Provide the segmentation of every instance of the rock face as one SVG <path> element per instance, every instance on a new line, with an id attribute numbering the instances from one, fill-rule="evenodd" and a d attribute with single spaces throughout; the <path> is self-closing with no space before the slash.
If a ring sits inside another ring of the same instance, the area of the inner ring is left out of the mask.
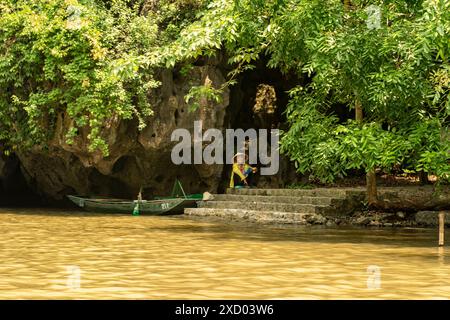
<path id="1" fill-rule="evenodd" d="M 109 146 L 109 156 L 105 158 L 100 151 L 92 153 L 88 150 L 89 142 L 89 129 L 80 129 L 70 145 L 66 141 L 68 130 L 72 127 L 73 121 L 65 112 L 60 112 L 56 117 L 53 135 L 45 149 L 37 146 L 33 149 L 16 151 L 14 155 L 17 167 L 15 171 L 27 187 L 28 193 L 35 193 L 44 200 L 55 201 L 64 200 L 66 194 L 91 195 L 99 195 L 124 198 L 135 198 L 142 186 L 144 198 L 169 194 L 176 178 L 180 179 L 186 192 L 193 193 L 224 191 L 229 182 L 230 166 L 201 164 L 195 165 L 175 165 L 171 160 L 172 149 L 178 142 L 171 142 L 172 132 L 178 128 L 188 129 L 193 137 L 194 121 L 202 121 L 203 132 L 210 128 L 220 129 L 223 134 L 226 128 L 250 128 L 263 129 L 253 109 L 259 83 L 268 83 L 276 89 L 278 109 L 271 125 L 267 124 L 267 129 L 278 127 L 281 122 L 284 107 L 287 103 L 287 90 L 296 84 L 297 80 L 287 79 L 280 73 L 269 70 L 262 65 L 240 76 L 235 86 L 222 91 L 220 102 L 200 101 L 200 107 L 192 113 L 184 98 L 192 87 L 207 84 L 219 89 L 225 82 L 224 74 L 229 73 L 225 57 L 219 57 L 199 59 L 186 75 L 175 70 L 160 70 L 157 77 L 162 85 L 148 94 L 149 101 L 152 106 L 153 114 L 147 121 L 146 126 L 142 131 L 138 130 L 138 120 L 123 120 L 113 116 L 105 121 L 100 134 Z M 297 181 L 298 177 L 293 164 L 286 157 L 280 156 L 280 170 L 276 176 L 260 176 L 257 182 L 260 187 L 279 187 Z M 0 175 L 0 179 L 4 185 L 6 180 Z M 4 164 L 4 160 L 0 165 L 0 169 Z"/>
<path id="2" fill-rule="evenodd" d="M 439 224 L 438 221 L 438 216 L 439 212 L 437 211 L 420 211 L 415 214 L 415 220 L 419 225 L 426 226 L 436 226 Z M 445 211 L 445 224 L 447 227 L 450 226 L 450 213 L 449 211 Z"/>
<path id="3" fill-rule="evenodd" d="M 429 210 L 446 210 L 450 209 L 450 189 L 448 185 L 443 185 L 438 190 L 430 186 L 415 187 L 403 187 L 383 188 L 379 188 L 379 199 L 384 209 L 393 210 L 403 210 L 405 209 L 414 211 Z"/>
<path id="4" fill-rule="evenodd" d="M 192 86 L 204 84 L 206 80 L 218 89 L 225 81 L 217 63 L 211 62 L 201 66 L 196 66 L 185 77 L 171 71 L 165 70 L 160 72 L 161 86 L 148 96 L 153 106 L 154 115 L 150 118 L 146 128 L 142 131 L 138 131 L 136 121 L 124 121 L 112 119 L 106 123 L 102 134 L 110 145 L 110 154 L 106 159 L 99 153 L 89 153 L 87 149 L 88 144 L 87 133 L 82 130 L 71 145 L 67 144 L 64 138 L 71 123 L 69 118 L 63 113 L 58 115 L 54 138 L 46 151 L 39 149 L 18 152 L 17 156 L 20 161 L 21 170 L 29 186 L 38 193 L 51 199 L 63 199 L 67 193 L 104 195 L 122 197 L 135 197 L 142 185 L 144 196 L 164 195 L 170 192 L 175 179 L 180 177 L 186 192 L 192 193 L 208 191 L 215 192 L 222 176 L 222 165 L 174 165 L 171 160 L 171 151 L 176 142 L 171 142 L 171 133 L 178 128 L 188 129 L 192 134 L 195 120 L 203 121 L 203 130 L 210 128 L 224 129 L 226 125 L 224 120 L 229 101 L 229 92 L 225 89 L 220 103 L 212 104 L 204 101 L 196 112 L 189 112 L 189 107 L 185 102 L 184 97 Z M 0 166 L 5 165 L 1 161 Z"/>

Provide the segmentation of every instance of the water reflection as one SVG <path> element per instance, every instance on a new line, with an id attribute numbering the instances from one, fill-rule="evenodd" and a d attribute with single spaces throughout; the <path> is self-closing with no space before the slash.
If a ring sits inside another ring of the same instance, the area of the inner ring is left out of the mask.
<path id="1" fill-rule="evenodd" d="M 179 217 L 142 217 L 91 214 L 30 209 L 26 210 L 0 210 L 0 299 L 42 298 L 121 299 L 286 299 L 405 298 L 420 299 L 449 298 L 450 291 L 448 247 L 437 248 L 437 230 L 413 228 L 405 229 L 377 229 L 263 226 Z M 377 276 L 369 279 L 368 266 L 379 267 L 380 286 L 376 286 Z"/>

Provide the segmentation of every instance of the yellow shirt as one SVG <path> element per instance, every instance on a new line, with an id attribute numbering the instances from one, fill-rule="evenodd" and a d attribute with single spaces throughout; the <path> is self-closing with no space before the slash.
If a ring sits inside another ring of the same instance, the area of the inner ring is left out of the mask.
<path id="1" fill-rule="evenodd" d="M 242 173 L 238 163 L 234 163 L 232 169 L 231 177 L 230 182 L 230 188 L 234 188 L 234 174 L 237 174 L 241 179 L 241 181 L 247 178 L 246 177 L 243 173 Z M 245 171 L 252 167 L 251 166 L 247 164 L 244 164 L 244 171 Z"/>

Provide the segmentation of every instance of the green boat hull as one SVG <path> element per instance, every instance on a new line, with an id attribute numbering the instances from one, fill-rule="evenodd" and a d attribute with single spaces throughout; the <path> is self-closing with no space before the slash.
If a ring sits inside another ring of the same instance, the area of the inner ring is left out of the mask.
<path id="1" fill-rule="evenodd" d="M 146 200 L 136 201 L 117 199 L 91 198 L 69 195 L 68 198 L 79 207 L 91 212 L 106 213 L 132 214 L 137 206 L 139 214 L 150 215 L 164 215 L 183 214 L 185 208 L 191 208 L 196 206 L 197 201 L 201 201 L 201 195 L 190 195 L 180 198 L 162 198 L 154 200 Z"/>

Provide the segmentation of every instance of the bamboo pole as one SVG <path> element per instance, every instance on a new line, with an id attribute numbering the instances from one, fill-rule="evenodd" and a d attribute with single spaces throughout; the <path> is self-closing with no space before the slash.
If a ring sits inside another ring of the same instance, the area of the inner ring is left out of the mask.
<path id="1" fill-rule="evenodd" d="M 441 211 L 440 213 L 439 211 L 439 246 L 444 246 L 444 236 L 445 218 L 445 212 Z"/>

